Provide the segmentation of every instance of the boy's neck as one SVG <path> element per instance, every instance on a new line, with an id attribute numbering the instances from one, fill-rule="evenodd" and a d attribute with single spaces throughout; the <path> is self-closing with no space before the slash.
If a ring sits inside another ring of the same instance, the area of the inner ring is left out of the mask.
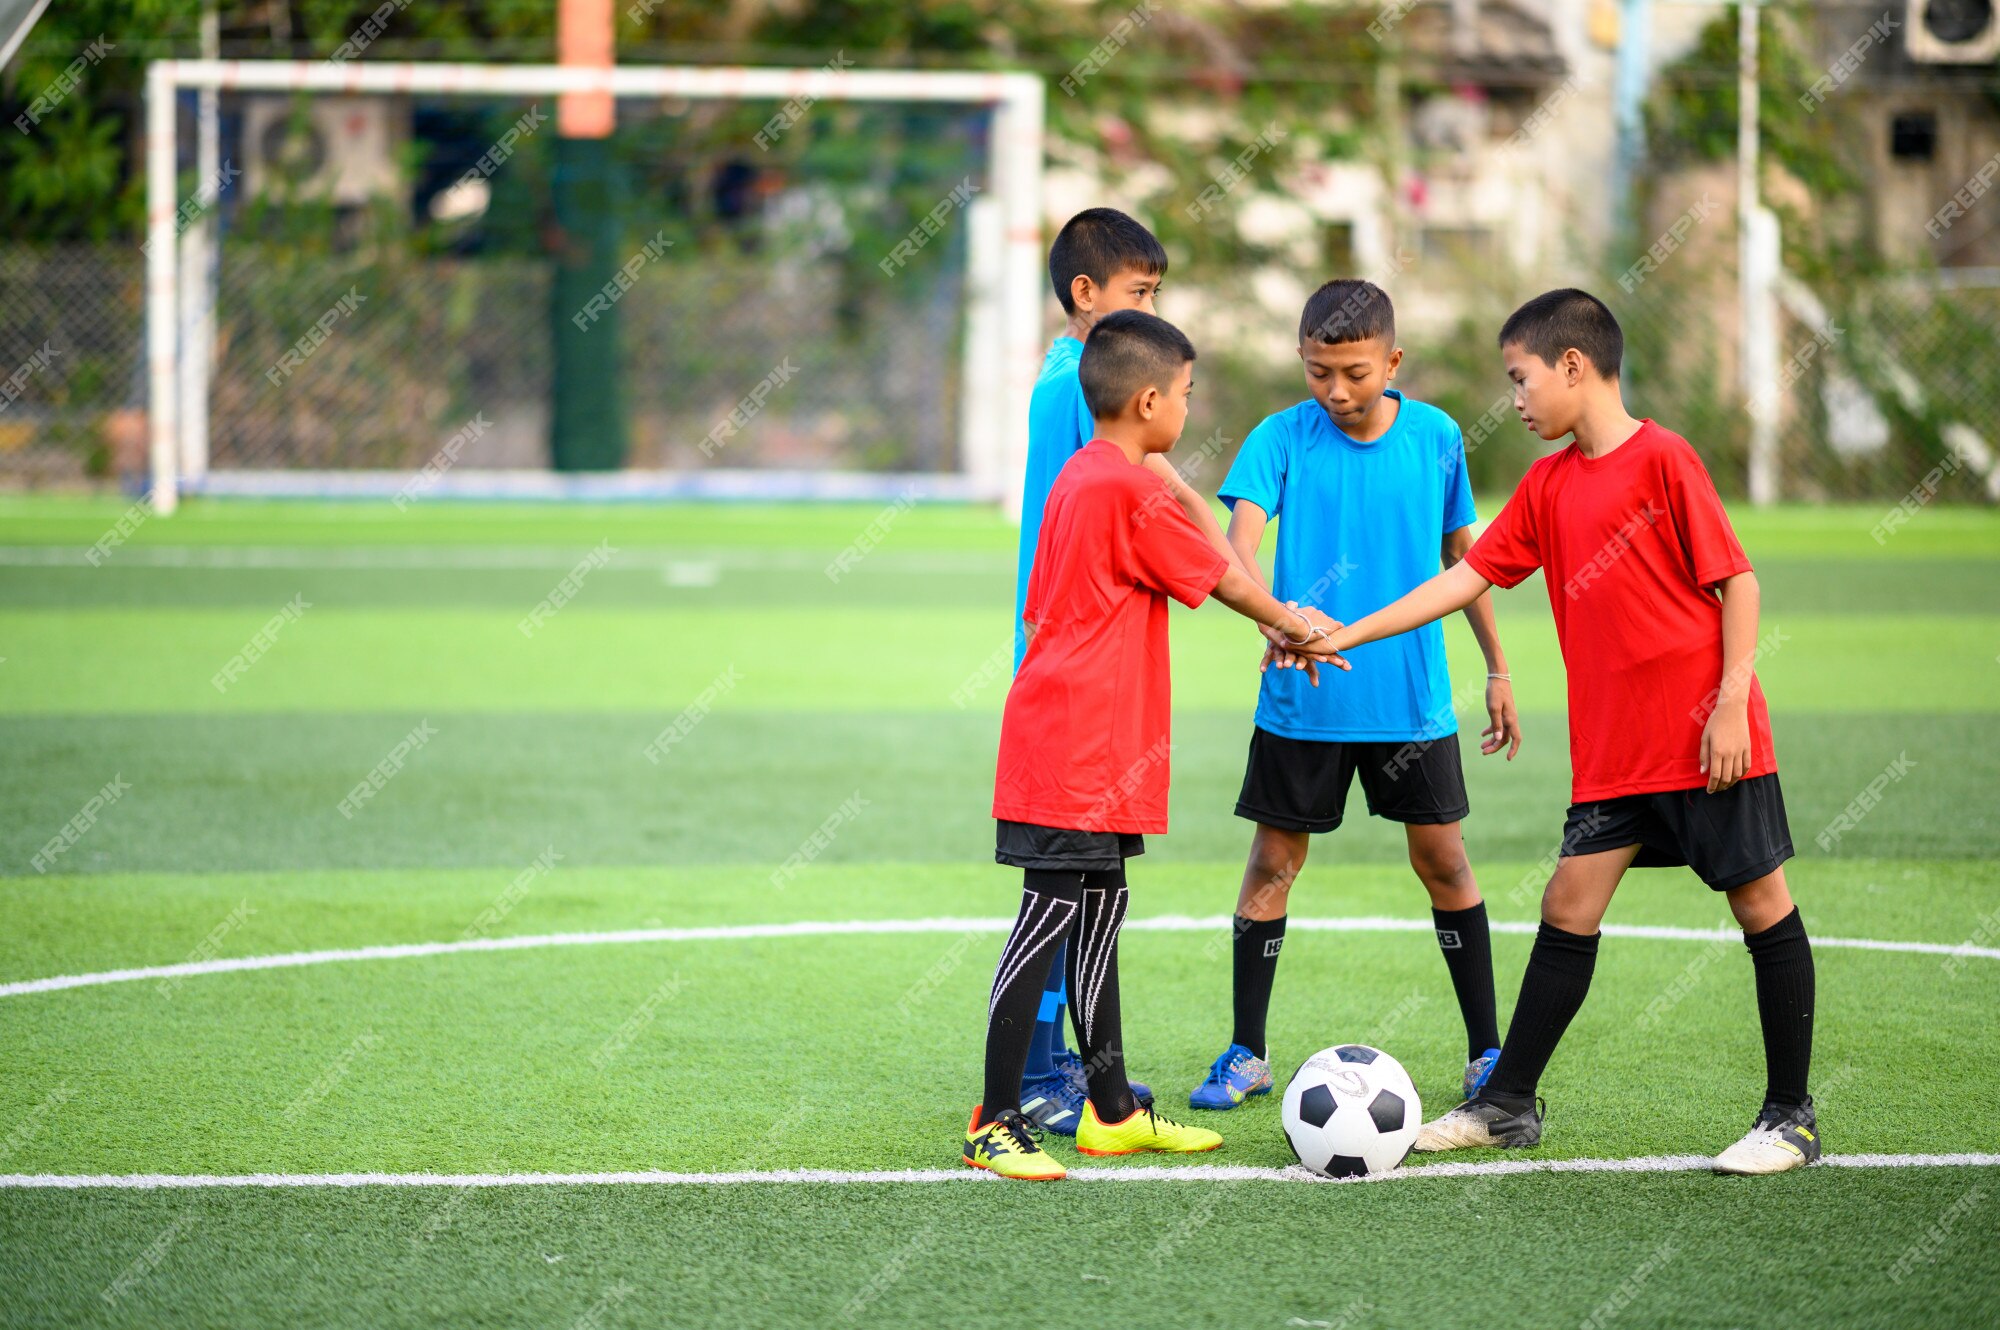
<path id="1" fill-rule="evenodd" d="M 1644 423 L 1630 416 L 1623 404 L 1622 395 L 1614 383 L 1608 393 L 1585 409 L 1572 432 L 1579 450 L 1583 456 L 1594 460 L 1614 451 L 1632 438 Z"/>
<path id="2" fill-rule="evenodd" d="M 1142 426 L 1122 420 L 1099 420 L 1095 421 L 1095 437 L 1113 445 L 1134 465 L 1142 465 L 1148 453 L 1142 442 Z"/>
<path id="3" fill-rule="evenodd" d="M 1072 313 L 1069 317 L 1065 331 L 1065 336 L 1080 341 L 1087 340 L 1089 333 L 1095 322 L 1095 315 L 1079 310 Z"/>

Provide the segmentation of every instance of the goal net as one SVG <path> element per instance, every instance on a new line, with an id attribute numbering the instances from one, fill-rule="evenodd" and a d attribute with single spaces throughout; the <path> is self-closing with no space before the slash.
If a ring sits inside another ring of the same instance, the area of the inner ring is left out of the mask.
<path id="1" fill-rule="evenodd" d="M 153 503 L 170 512 L 178 493 L 394 497 L 400 504 L 446 496 L 963 498 L 1017 504 L 1029 395 L 1042 342 L 1040 192 L 1043 86 L 1036 75 L 853 70 L 839 59 L 820 69 L 159 61 L 148 69 L 146 355 Z M 559 94 L 610 91 L 618 128 L 581 158 L 556 138 Z"/>

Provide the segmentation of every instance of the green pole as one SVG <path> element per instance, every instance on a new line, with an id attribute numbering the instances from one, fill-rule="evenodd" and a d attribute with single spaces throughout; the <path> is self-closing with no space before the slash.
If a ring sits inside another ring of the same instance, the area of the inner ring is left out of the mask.
<path id="1" fill-rule="evenodd" d="M 604 291 L 622 261 L 618 254 L 621 192 L 608 138 L 557 138 L 552 192 L 561 243 L 557 254 L 551 301 L 553 375 L 550 438 L 551 463 L 556 471 L 601 471 L 621 469 L 628 451 L 620 379 L 619 332 L 615 285 Z"/>

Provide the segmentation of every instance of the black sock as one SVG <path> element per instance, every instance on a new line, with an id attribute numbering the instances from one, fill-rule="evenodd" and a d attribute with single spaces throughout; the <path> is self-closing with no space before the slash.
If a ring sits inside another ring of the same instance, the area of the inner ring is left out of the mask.
<path id="1" fill-rule="evenodd" d="M 1540 926 L 1498 1062 L 1480 1097 L 1516 1110 L 1532 1105 L 1538 1083 L 1562 1036 L 1588 992 L 1601 935 L 1574 935 L 1543 921 Z"/>
<path id="2" fill-rule="evenodd" d="M 1137 1108 L 1125 1071 L 1117 959 L 1118 935 L 1125 917 L 1129 895 L 1123 869 L 1085 874 L 1080 907 L 1073 922 L 1067 956 L 1071 1015 L 1087 1077 L 1089 1098 L 1101 1121 L 1108 1123 L 1126 1120 Z"/>
<path id="3" fill-rule="evenodd" d="M 1234 1030 L 1232 1042 L 1247 1048 L 1260 1059 L 1266 1057 L 1266 1021 L 1275 972 L 1286 929 L 1286 918 L 1281 916 L 1273 920 L 1254 920 L 1238 915 L 1233 918 L 1233 996 Z"/>
<path id="4" fill-rule="evenodd" d="M 1466 1029 L 1469 1061 L 1482 1057 L 1488 1049 L 1499 1047 L 1499 1042 L 1488 918 L 1484 902 L 1459 911 L 1432 910 L 1438 943 L 1447 965 Z"/>
<path id="5" fill-rule="evenodd" d="M 1767 1066 L 1766 1106 L 1797 1107 L 1807 1102 L 1815 987 L 1815 968 L 1810 944 L 1797 908 L 1764 932 L 1744 935 L 1755 970 L 1755 984 Z"/>
<path id="6" fill-rule="evenodd" d="M 1071 930 L 1080 906 L 1083 873 L 1025 869 L 1022 906 L 1001 954 L 989 1003 L 989 1023 L 986 1040 L 981 1121 L 990 1121 L 1003 1110 L 1019 1110 L 1021 1080 L 1045 984 L 1056 953 Z"/>

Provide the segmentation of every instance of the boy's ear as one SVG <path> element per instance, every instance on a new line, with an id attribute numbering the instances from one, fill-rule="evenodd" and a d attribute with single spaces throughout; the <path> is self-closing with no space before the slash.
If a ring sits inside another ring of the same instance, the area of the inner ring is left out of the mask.
<path id="1" fill-rule="evenodd" d="M 1572 347 L 1564 349 L 1561 364 L 1565 384 L 1574 387 L 1581 382 L 1588 367 L 1584 358 L 1577 348 Z"/>
<path id="2" fill-rule="evenodd" d="M 1135 400 L 1138 418 L 1142 420 L 1150 420 L 1159 408 L 1162 394 L 1157 386 L 1149 384 L 1137 393 Z"/>
<path id="3" fill-rule="evenodd" d="M 1393 347 L 1386 361 L 1387 368 L 1386 379 L 1393 380 L 1405 353 L 1402 348 L 1398 346 Z"/>
<path id="4" fill-rule="evenodd" d="M 1094 305 L 1097 289 L 1092 279 L 1086 274 L 1079 274 L 1072 279 L 1070 291 L 1073 308 L 1088 313 Z"/>

